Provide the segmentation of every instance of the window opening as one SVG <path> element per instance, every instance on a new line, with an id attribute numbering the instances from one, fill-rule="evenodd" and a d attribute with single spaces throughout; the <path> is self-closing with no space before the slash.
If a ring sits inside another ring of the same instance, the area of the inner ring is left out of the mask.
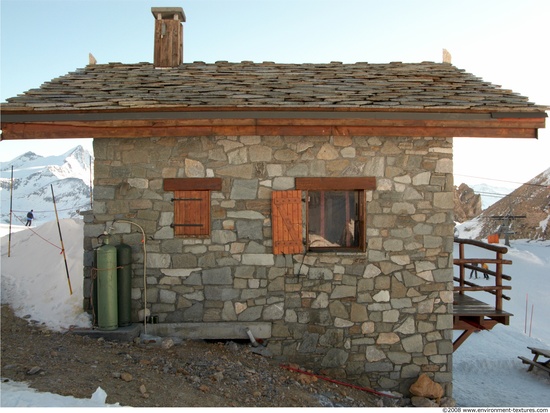
<path id="1" fill-rule="evenodd" d="M 376 189 L 376 177 L 299 177 L 295 179 L 296 189 L 306 191 L 306 246 L 308 251 L 339 251 L 362 252 L 366 251 L 366 191 Z"/>
<path id="2" fill-rule="evenodd" d="M 363 217 L 360 210 L 365 207 L 362 198 L 365 192 L 360 190 L 350 191 L 308 191 L 307 202 L 307 241 L 309 249 L 328 248 L 362 249 L 361 244 L 365 240 L 362 235 Z"/>

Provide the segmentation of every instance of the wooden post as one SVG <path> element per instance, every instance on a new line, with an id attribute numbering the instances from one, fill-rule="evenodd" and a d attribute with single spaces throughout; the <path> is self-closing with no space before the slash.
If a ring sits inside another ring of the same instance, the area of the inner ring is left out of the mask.
<path id="1" fill-rule="evenodd" d="M 351 235 L 349 231 L 348 224 L 349 223 L 351 218 L 349 209 L 350 207 L 350 198 L 349 200 L 350 193 L 347 191 L 344 192 L 345 196 L 345 214 L 344 235 L 345 233 L 344 240 L 344 246 L 349 247 L 347 246 L 351 246 Z"/>
<path id="2" fill-rule="evenodd" d="M 12 214 L 13 194 L 13 164 L 11 167 L 11 171 L 10 192 L 10 215 L 9 226 L 8 247 L 8 257 L 10 257 L 11 251 L 11 245 L 12 225 Z"/>
<path id="3" fill-rule="evenodd" d="M 325 191 L 321 191 L 320 194 L 320 225 L 321 223 L 320 231 L 320 235 L 324 238 L 326 238 L 326 234 L 325 227 L 326 227 L 325 220 Z"/>
<path id="4" fill-rule="evenodd" d="M 70 294 L 71 295 L 73 293 L 69 275 L 69 271 L 68 267 L 66 254 L 63 242 L 61 229 L 60 226 L 58 215 L 55 198 L 54 194 L 53 185 L 51 185 L 51 188 L 52 196 L 57 223 L 60 239 L 61 247 L 64 259 L 65 266 L 68 283 Z"/>
<path id="5" fill-rule="evenodd" d="M 499 287 L 503 286 L 502 285 L 503 265 L 502 260 L 502 253 L 497 251 L 496 256 L 497 260 L 496 267 L 495 286 Z M 496 297 L 495 310 L 502 310 L 502 289 L 497 288 L 495 292 Z"/>
<path id="6" fill-rule="evenodd" d="M 459 283 L 461 288 L 465 286 L 465 265 L 462 261 L 459 265 L 459 269 L 460 273 L 459 278 L 460 276 L 460 281 Z M 464 245 L 463 243 L 459 243 L 459 256 L 460 260 L 464 260 Z M 464 291 L 461 289 L 458 294 L 464 295 Z"/>

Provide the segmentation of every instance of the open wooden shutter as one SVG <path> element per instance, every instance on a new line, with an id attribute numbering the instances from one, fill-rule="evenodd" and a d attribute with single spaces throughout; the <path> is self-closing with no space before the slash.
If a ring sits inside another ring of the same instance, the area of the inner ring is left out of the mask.
<path id="1" fill-rule="evenodd" d="M 198 236 L 210 234 L 210 191 L 207 190 L 203 191 L 174 191 L 174 229 L 175 235 L 191 235 Z"/>
<path id="2" fill-rule="evenodd" d="M 273 254 L 295 254 L 303 252 L 304 247 L 302 240 L 303 223 L 302 216 L 302 202 L 301 197 L 302 191 L 298 190 L 291 190 L 287 191 L 272 191 L 272 222 L 273 244 Z"/>

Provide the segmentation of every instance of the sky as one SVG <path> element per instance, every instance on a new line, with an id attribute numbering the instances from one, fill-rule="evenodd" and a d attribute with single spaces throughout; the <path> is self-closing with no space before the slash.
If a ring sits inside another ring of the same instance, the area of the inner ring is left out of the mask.
<path id="1" fill-rule="evenodd" d="M 187 18 L 184 28 L 184 62 L 202 61 L 210 63 L 222 60 L 233 62 L 247 60 L 256 62 L 269 61 L 280 63 L 367 62 L 371 63 L 441 61 L 443 47 L 451 53 L 453 65 L 488 81 L 525 96 L 539 105 L 550 105 L 550 62 L 545 46 L 548 38 L 547 21 L 550 14 L 550 0 L 465 0 L 457 1 L 421 0 L 159 0 L 1 0 L 0 101 L 37 87 L 47 81 L 83 67 L 88 63 L 88 53 L 92 53 L 98 63 L 119 62 L 127 63 L 152 62 L 154 22 L 150 7 L 174 6 L 183 8 Z M 455 183 L 523 183 L 550 167 L 550 124 L 539 132 L 539 139 L 457 138 L 454 142 Z M 61 154 L 79 144 L 91 150 L 91 140 L 0 141 L 0 162 L 6 162 L 29 150 L 43 156 Z"/>
<path id="2" fill-rule="evenodd" d="M 460 407 L 550 407 L 550 377 L 543 371 L 527 372 L 527 368 L 517 356 L 533 357 L 527 347 L 550 348 L 550 291 L 547 287 L 550 281 L 550 241 L 513 240 L 506 257 L 514 262 L 505 268 L 505 273 L 512 276 L 512 290 L 506 292 L 512 299 L 504 302 L 504 310 L 514 314 L 509 326 L 497 325 L 492 331 L 482 331 L 469 337 L 453 355 L 453 396 Z M 90 318 L 82 309 L 83 272 L 81 263 L 82 253 L 83 220 L 62 219 L 60 225 L 65 245 L 73 246 L 66 250 L 73 295 L 69 291 L 63 256 L 55 252 L 59 247 L 59 231 L 54 220 L 32 228 L 21 226 L 13 227 L 10 257 L 7 258 L 8 226 L 0 224 L 2 270 L 1 275 L 2 304 L 9 304 L 20 318 L 27 315 L 55 331 L 65 331 L 70 326 L 90 327 Z M 78 399 L 45 393 L 37 393 L 27 388 L 24 383 L 2 381 L 0 404 L 3 410 L 7 407 L 78 407 L 104 405 L 106 395 L 100 387 L 86 399 Z M 466 257 L 486 257 L 473 246 L 465 245 Z M 468 222 L 469 231 L 460 235 L 464 237 L 475 232 L 476 221 Z M 475 297 L 490 304 L 492 296 Z M 28 260 L 28 250 L 34 251 L 33 260 Z M 481 285 L 487 284 L 482 278 L 475 282 Z"/>

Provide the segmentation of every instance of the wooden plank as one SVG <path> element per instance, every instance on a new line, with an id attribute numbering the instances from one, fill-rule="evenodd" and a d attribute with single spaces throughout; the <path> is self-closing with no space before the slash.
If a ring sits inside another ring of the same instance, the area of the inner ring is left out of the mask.
<path id="1" fill-rule="evenodd" d="M 463 292 L 472 291 L 485 291 L 489 292 L 499 290 L 510 290 L 513 288 L 510 286 L 477 286 L 465 287 L 455 286 L 453 291 L 465 291 Z"/>
<path id="2" fill-rule="evenodd" d="M 81 121 L 100 122 L 122 122 L 128 120 L 138 126 L 140 122 L 151 122 L 155 125 L 170 126 L 189 124 L 206 120 L 211 120 L 228 125 L 244 121 L 250 121 L 261 127 L 268 127 L 286 125 L 298 126 L 351 127 L 443 128 L 506 129 L 531 129 L 544 128 L 546 115 L 542 111 L 530 117 L 492 117 L 490 111 L 483 113 L 469 111 L 437 112 L 422 110 L 415 111 L 386 109 L 370 110 L 363 108 L 343 108 L 280 107 L 211 106 L 180 105 L 176 98 L 173 105 L 157 105 L 153 102 L 143 102 L 143 106 L 122 107 L 114 108 L 112 101 L 94 102 L 94 110 L 73 107 L 69 110 L 52 105 L 50 109 L 43 107 L 37 111 L 30 108 L 18 108 L 2 107 L 4 116 L 2 123 L 47 123 L 52 122 L 69 123 Z M 141 100 L 135 99 L 135 105 L 139 104 Z"/>
<path id="3" fill-rule="evenodd" d="M 477 331 L 477 329 L 473 328 L 469 328 L 471 329 L 465 329 L 463 333 L 453 342 L 453 351 L 455 351 L 459 348 L 461 344 L 463 344 L 470 335 Z"/>
<path id="4" fill-rule="evenodd" d="M 495 258 L 496 259 L 482 258 L 458 258 L 453 260 L 454 265 L 467 264 L 484 264 L 482 263 L 491 264 L 505 264 L 510 265 L 514 262 L 512 260 L 508 260 Z"/>
<path id="5" fill-rule="evenodd" d="M 523 364 L 529 364 L 530 366 L 527 371 L 529 371 L 533 370 L 533 367 L 536 367 L 546 371 L 546 372 L 550 373 L 550 367 L 549 367 L 544 364 L 534 361 L 522 356 L 518 356 L 518 358 L 522 360 Z"/>
<path id="6" fill-rule="evenodd" d="M 541 355 L 545 357 L 550 359 L 550 350 L 528 346 L 527 348 L 534 354 Z"/>
<path id="7" fill-rule="evenodd" d="M 475 283 L 465 279 L 462 280 L 463 285 L 466 285 L 474 287 L 479 287 L 479 285 Z M 453 277 L 453 280 L 457 282 L 459 282 L 461 281 L 459 277 Z M 457 290 L 458 289 L 463 288 L 463 286 L 454 286 L 456 292 Z M 483 288 L 486 288 L 487 290 L 494 289 L 494 287 L 488 286 L 487 286 Z M 511 289 L 511 288 L 512 287 L 508 288 Z M 503 278 L 504 280 L 504 275 Z"/>
<path id="8" fill-rule="evenodd" d="M 331 117 L 323 119 L 322 117 L 314 116 L 308 118 L 308 114 L 304 112 L 303 117 L 290 116 L 284 119 L 284 115 L 270 118 L 257 118 L 257 126 L 277 126 L 281 124 L 281 119 L 286 124 L 290 124 L 296 126 L 325 126 L 338 128 L 343 127 L 355 128 L 360 127 L 388 127 L 411 128 L 463 128 L 466 126 L 470 128 L 490 128 L 501 127 L 503 123 L 509 128 L 542 127 L 540 123 L 544 124 L 543 118 L 525 119 L 527 118 L 515 119 L 483 119 L 479 120 L 471 119 L 466 121 L 462 119 L 403 119 L 395 118 L 389 119 L 369 117 L 365 118 L 359 114 L 355 119 L 352 114 L 348 112 L 349 116 L 338 118 Z M 313 113 L 317 116 L 317 111 Z"/>
<path id="9" fill-rule="evenodd" d="M 491 244 L 476 240 L 468 239 L 455 238 L 454 241 L 455 242 L 462 244 L 467 244 L 477 246 L 484 249 L 497 252 L 504 253 L 502 254 L 507 253 L 508 249 L 507 247 Z"/>
<path id="10" fill-rule="evenodd" d="M 515 138 L 537 138 L 537 128 L 524 127 L 512 128 L 502 126 L 478 128 L 469 126 L 459 127 L 407 127 L 385 126 L 356 126 L 358 127 L 311 125 L 295 125 L 284 123 L 273 125 L 258 125 L 254 120 L 245 122 L 253 125 L 239 125 L 233 118 L 225 124 L 198 125 L 187 122 L 178 121 L 172 126 L 163 126 L 161 122 L 156 120 L 136 121 L 87 121 L 19 123 L 2 122 L 3 140 L 32 139 L 93 138 L 99 139 L 106 138 L 140 138 L 163 137 L 216 136 L 241 136 L 245 135 L 276 136 L 280 135 L 293 136 L 364 136 L 397 137 L 407 136 L 412 138 L 421 137 L 441 137 L 445 138 L 460 137 Z"/>
<path id="11" fill-rule="evenodd" d="M 222 188 L 222 178 L 165 178 L 163 183 L 165 191 L 175 191 L 198 190 L 213 190 L 220 191 Z"/>
<path id="12" fill-rule="evenodd" d="M 376 190 L 376 177 L 346 177 L 326 178 L 328 177 L 319 178 L 297 177 L 295 180 L 296 189 L 305 190 L 319 190 L 317 191 L 326 190 L 332 191 L 361 190 Z"/>
<path id="13" fill-rule="evenodd" d="M 464 316 L 506 316 L 508 317 L 514 315 L 502 310 L 498 310 L 494 307 L 467 295 L 455 293 L 454 295 L 453 310 L 453 315 Z"/>
<path id="14" fill-rule="evenodd" d="M 303 252 L 302 232 L 303 228 L 301 190 L 291 190 L 287 191 L 272 191 L 272 222 L 273 254 L 294 254 Z"/>
<path id="15" fill-rule="evenodd" d="M 481 316 L 479 317 L 467 317 L 469 318 L 463 317 L 461 318 L 456 316 L 453 325 L 453 330 L 464 330 L 468 329 L 472 327 L 472 322 L 480 325 L 486 330 L 491 330 L 496 325 L 501 323 L 493 319 L 485 318 Z"/>
<path id="16" fill-rule="evenodd" d="M 478 266 L 476 266 L 468 264 L 464 264 L 464 267 L 467 269 L 475 270 L 480 272 L 484 274 L 486 274 L 497 277 L 497 272 L 489 270 L 484 270 Z M 501 277 L 506 280 L 511 281 L 512 277 L 508 275 L 502 274 Z"/>

